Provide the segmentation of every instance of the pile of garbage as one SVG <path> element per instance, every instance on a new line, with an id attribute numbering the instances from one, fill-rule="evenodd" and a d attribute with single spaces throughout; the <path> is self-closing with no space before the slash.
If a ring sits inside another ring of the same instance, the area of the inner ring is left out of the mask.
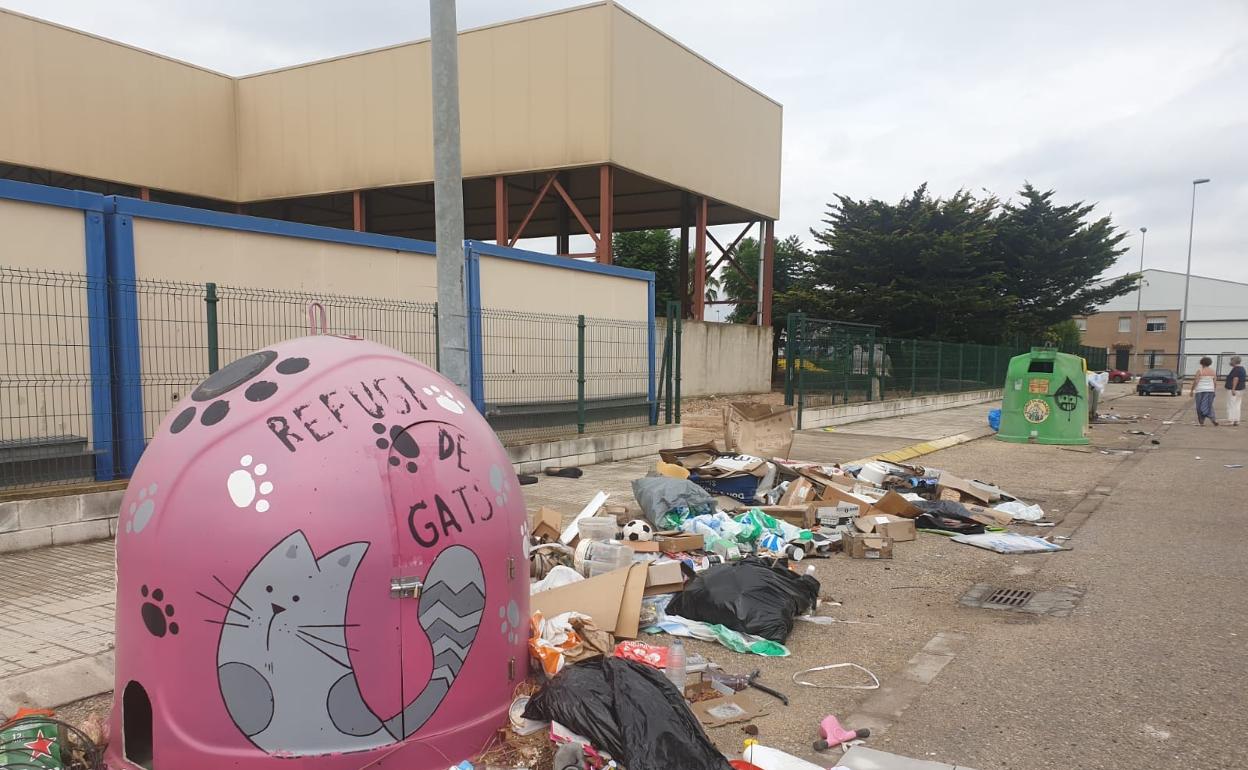
<path id="1" fill-rule="evenodd" d="M 510 739 L 543 738 L 557 768 L 726 768 L 747 761 L 758 767 L 805 767 L 802 760 L 758 743 L 746 747 L 739 760 L 725 758 L 707 736 L 706 729 L 753 720 L 788 697 L 759 678 L 686 650 L 682 640 L 691 638 L 717 643 L 733 653 L 774 657 L 790 655 L 787 643 L 797 620 L 826 624 L 840 621 L 816 613 L 824 599 L 810 559 L 889 560 L 923 532 L 1006 554 L 1063 550 L 1046 539 L 1007 530 L 1015 522 L 1045 527 L 1044 511 L 991 484 L 919 465 L 875 460 L 858 464 L 812 463 L 719 449 L 711 443 L 663 450 L 650 473 L 632 482 L 633 501 L 623 506 L 600 491 L 574 517 L 544 506 L 533 514 L 530 532 L 530 650 L 533 674 L 529 691 L 513 702 Z M 799 686 L 876 689 L 880 680 L 856 663 L 838 663 L 798 673 L 792 681 Z M 824 719 L 815 749 L 860 744 L 867 732 L 844 728 L 830 715 Z M 813 672 L 840 667 L 858 669 L 862 685 L 822 684 L 808 680 Z M 665 646 L 648 641 L 660 633 L 672 637 Z"/>

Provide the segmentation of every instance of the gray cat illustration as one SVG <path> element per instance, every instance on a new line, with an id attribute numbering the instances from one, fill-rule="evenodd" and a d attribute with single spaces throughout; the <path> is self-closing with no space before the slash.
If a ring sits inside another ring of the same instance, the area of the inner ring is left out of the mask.
<path id="1" fill-rule="evenodd" d="M 295 756 L 366 750 L 405 739 L 420 729 L 437 709 L 457 678 L 475 638 L 485 604 L 485 584 L 480 562 L 470 549 L 457 545 L 442 550 L 427 573 L 418 605 L 418 620 L 429 639 L 435 660 L 428 684 L 398 714 L 382 719 L 366 705 L 351 666 L 345 632 L 348 596 L 354 576 L 370 545 L 365 542 L 349 543 L 316 558 L 303 532 L 296 531 L 277 544 L 253 567 L 227 605 L 202 595 L 225 609 L 217 656 L 219 687 L 226 707 L 235 725 L 256 746 L 268 753 Z"/>

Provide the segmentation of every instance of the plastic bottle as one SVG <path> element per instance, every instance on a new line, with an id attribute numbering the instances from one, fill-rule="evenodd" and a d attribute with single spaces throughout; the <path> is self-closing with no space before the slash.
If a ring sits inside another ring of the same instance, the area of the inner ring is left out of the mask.
<path id="1" fill-rule="evenodd" d="M 683 696 L 685 690 L 687 675 L 685 649 L 681 640 L 677 638 L 669 645 L 666 672 L 667 677 Z"/>
<path id="2" fill-rule="evenodd" d="M 751 739 L 745 741 L 745 747 L 743 753 L 743 759 L 763 770 L 825 770 L 820 766 L 773 748 L 764 746 Z"/>

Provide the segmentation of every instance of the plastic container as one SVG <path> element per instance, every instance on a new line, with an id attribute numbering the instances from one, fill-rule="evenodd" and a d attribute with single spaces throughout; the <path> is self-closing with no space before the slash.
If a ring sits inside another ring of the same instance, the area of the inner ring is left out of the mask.
<path id="1" fill-rule="evenodd" d="M 588 578 L 630 566 L 633 562 L 633 550 L 623 544 L 583 539 L 578 545 L 574 553 L 574 567 Z"/>
<path id="2" fill-rule="evenodd" d="M 579 536 L 584 540 L 606 541 L 616 539 L 619 527 L 617 521 L 612 517 L 592 516 L 579 520 L 578 525 Z"/>
<path id="3" fill-rule="evenodd" d="M 675 638 L 668 649 L 668 655 L 666 673 L 669 680 L 683 696 L 687 680 L 686 657 L 685 649 L 681 639 Z"/>
<path id="4" fill-rule="evenodd" d="M 878 463 L 872 462 L 867 462 L 861 467 L 857 479 L 877 486 L 883 483 L 884 479 L 889 473 L 889 468 Z"/>
<path id="5" fill-rule="evenodd" d="M 822 767 L 774 748 L 764 746 L 752 740 L 747 740 L 743 754 L 743 759 L 762 770 L 825 770 Z"/>

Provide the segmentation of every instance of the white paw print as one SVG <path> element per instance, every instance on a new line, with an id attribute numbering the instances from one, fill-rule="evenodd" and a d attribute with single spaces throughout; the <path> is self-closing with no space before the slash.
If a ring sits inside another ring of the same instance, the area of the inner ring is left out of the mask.
<path id="1" fill-rule="evenodd" d="M 508 478 L 504 473 L 501 467 L 497 465 L 493 465 L 490 469 L 490 483 L 495 493 L 495 503 L 500 506 L 506 505 L 509 495 L 509 491 L 507 483 Z"/>
<path id="2" fill-rule="evenodd" d="M 519 607 L 515 600 L 511 600 L 508 605 L 499 607 L 500 627 L 500 631 L 508 640 L 513 645 L 520 641 L 519 629 L 521 620 Z"/>
<path id="3" fill-rule="evenodd" d="M 430 385 L 422 388 L 424 394 L 431 397 L 435 397 L 436 402 L 446 410 L 458 415 L 464 414 L 465 410 L 465 405 L 449 393 L 441 389 L 435 385 Z"/>
<path id="4" fill-rule="evenodd" d="M 155 512 L 155 503 L 154 496 L 157 490 L 157 484 L 153 483 L 149 486 L 140 490 L 138 500 L 129 506 L 130 520 L 126 522 L 126 532 L 139 533 L 150 521 Z"/>
<path id="5" fill-rule="evenodd" d="M 242 467 L 232 472 L 227 479 L 227 486 L 230 497 L 234 505 L 241 509 L 250 507 L 255 502 L 254 508 L 259 514 L 269 510 L 270 504 L 268 500 L 261 498 L 257 500 L 258 495 L 267 495 L 273 492 L 274 486 L 272 482 L 262 481 L 258 485 L 256 479 L 267 474 L 267 465 L 259 463 L 252 467 L 253 459 L 252 455 L 244 455 L 239 462 Z"/>

